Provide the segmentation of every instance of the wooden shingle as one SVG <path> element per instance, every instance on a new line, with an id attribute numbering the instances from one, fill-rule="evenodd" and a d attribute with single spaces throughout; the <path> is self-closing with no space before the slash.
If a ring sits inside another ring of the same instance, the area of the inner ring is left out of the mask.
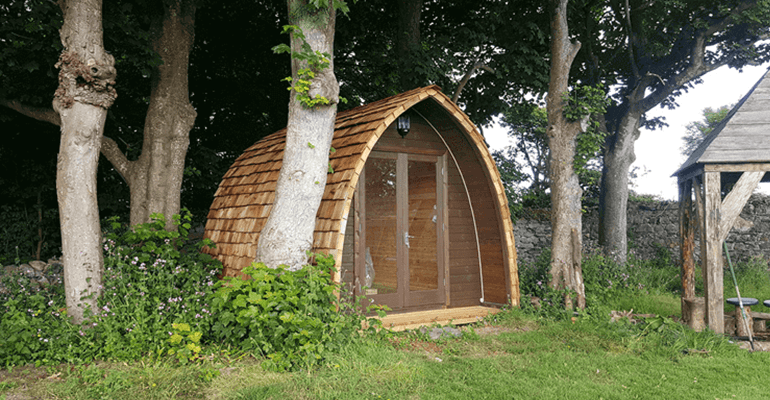
<path id="1" fill-rule="evenodd" d="M 493 192 L 494 207 L 503 217 L 500 240 L 505 251 L 506 271 L 495 271 L 495 276 L 504 274 L 511 277 L 496 281 L 498 285 L 508 285 L 508 292 L 514 304 L 518 304 L 518 281 L 513 233 L 506 197 L 493 160 L 479 132 L 467 116 L 435 85 L 409 91 L 337 114 L 332 146 L 337 150 L 330 154 L 330 162 L 334 172 L 327 175 L 327 184 L 318 212 L 313 240 L 315 251 L 323 251 L 335 255 L 339 269 L 343 247 L 345 228 L 358 179 L 372 150 L 383 134 L 401 114 L 424 101 L 437 105 L 453 121 L 442 123 L 452 125 L 474 147 L 471 151 L 480 159 L 486 170 L 484 175 L 494 183 L 489 186 Z M 256 242 L 274 201 L 276 183 L 282 162 L 287 130 L 283 129 L 264 138 L 247 149 L 236 160 L 225 175 L 217 191 L 209 213 L 204 236 L 217 242 L 217 248 L 208 251 L 224 263 L 224 276 L 237 276 L 240 270 L 251 263 L 256 253 Z"/>

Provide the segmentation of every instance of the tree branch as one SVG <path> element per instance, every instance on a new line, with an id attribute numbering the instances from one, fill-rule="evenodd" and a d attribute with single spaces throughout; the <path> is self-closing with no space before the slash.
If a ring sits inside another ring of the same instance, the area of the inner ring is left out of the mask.
<path id="1" fill-rule="evenodd" d="M 625 6 L 626 10 L 625 15 L 625 21 L 628 37 L 629 42 L 628 51 L 629 62 L 631 66 L 633 75 L 638 81 L 640 78 L 640 74 L 639 70 L 634 54 L 634 48 L 637 43 L 634 37 L 634 35 L 631 17 L 631 8 L 629 4 L 629 0 L 625 0 Z"/>
<path id="2" fill-rule="evenodd" d="M 61 126 L 60 114 L 51 108 L 35 107 L 25 105 L 15 100 L 9 100 L 4 98 L 0 98 L 0 105 L 4 106 L 18 112 L 23 115 L 43 122 L 47 122 L 57 126 Z M 128 182 L 127 176 L 131 161 L 129 161 L 120 149 L 115 141 L 109 137 L 103 136 L 101 147 L 101 152 L 110 162 L 119 174 Z"/>
<path id="3" fill-rule="evenodd" d="M 689 53 L 689 64 L 684 70 L 672 76 L 654 92 L 638 103 L 642 113 L 650 110 L 688 82 L 720 67 L 729 64 L 732 59 L 728 57 L 716 62 L 706 63 L 705 58 L 706 47 L 713 44 L 708 42 L 708 38 L 726 28 L 732 22 L 734 18 L 757 4 L 757 0 L 748 0 L 742 2 L 727 15 L 717 20 L 708 27 L 697 32 L 689 45 L 681 49 L 681 53 Z M 649 88 L 656 77 L 663 82 L 659 75 L 649 74 L 645 77 L 649 83 L 638 85 L 642 88 Z M 662 68 L 670 68 L 669 64 Z"/>
<path id="4" fill-rule="evenodd" d="M 480 68 L 492 73 L 496 73 L 494 69 L 488 66 L 483 63 L 477 58 L 474 63 L 472 67 L 468 70 L 461 80 L 451 100 L 456 104 L 462 91 L 469 80 L 475 71 Z"/>
<path id="5" fill-rule="evenodd" d="M 666 83 L 658 87 L 655 91 L 638 103 L 640 109 L 644 112 L 648 111 L 660 103 L 674 92 L 683 86 L 688 82 L 729 63 L 729 58 L 713 63 L 704 63 L 706 42 L 705 32 L 700 32 L 696 38 L 690 49 L 690 63 L 683 71 L 670 77 Z M 656 79 L 662 81 L 661 76 L 654 74 L 648 74 L 644 79 L 651 83 L 644 84 L 640 84 L 637 89 L 649 88 Z"/>
<path id="6" fill-rule="evenodd" d="M 131 163 L 120 149 L 115 141 L 107 136 L 103 136 L 101 146 L 101 154 L 105 156 L 115 169 L 122 177 L 130 185 L 129 174 Z"/>
<path id="7" fill-rule="evenodd" d="M 15 100 L 9 100 L 4 98 L 0 98 L 0 105 L 1 105 L 16 111 L 25 116 L 44 122 L 50 123 L 54 125 L 60 126 L 61 122 L 59 114 L 54 110 L 52 108 L 36 107 L 25 105 Z"/>

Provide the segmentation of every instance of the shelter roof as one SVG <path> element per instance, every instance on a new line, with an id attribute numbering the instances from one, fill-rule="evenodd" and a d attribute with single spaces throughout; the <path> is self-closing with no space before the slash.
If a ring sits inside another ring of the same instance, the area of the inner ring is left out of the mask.
<path id="1" fill-rule="evenodd" d="M 742 99 L 733 108 L 724 119 L 705 139 L 693 152 L 685 162 L 674 174 L 675 177 L 696 164 L 727 164 L 770 163 L 770 72 L 769 70 Z"/>

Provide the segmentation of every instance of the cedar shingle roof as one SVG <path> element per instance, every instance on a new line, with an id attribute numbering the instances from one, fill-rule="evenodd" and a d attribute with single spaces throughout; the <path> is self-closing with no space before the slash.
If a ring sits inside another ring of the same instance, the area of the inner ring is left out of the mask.
<path id="1" fill-rule="evenodd" d="M 321 204 L 318 211 L 314 236 L 314 251 L 334 254 L 339 265 L 341 257 L 347 218 L 358 177 L 373 147 L 387 127 L 401 114 L 414 105 L 428 99 L 436 102 L 451 115 L 471 143 L 477 147 L 485 167 L 490 170 L 493 177 L 493 184 L 501 210 L 505 214 L 502 218 L 506 233 L 503 241 L 511 254 L 515 256 L 513 233 L 506 197 L 496 167 L 481 136 L 467 116 L 435 85 L 410 91 L 337 114 L 335 129 L 332 146 L 337 150 L 330 154 L 330 163 L 334 172 L 329 175 Z M 267 220 L 274 199 L 276 183 L 281 166 L 285 142 L 286 128 L 264 138 L 247 149 L 234 163 L 223 178 L 209 212 L 204 236 L 216 242 L 218 248 L 208 251 L 214 256 L 220 259 L 225 266 L 225 275 L 233 276 L 254 260 L 259 233 Z"/>

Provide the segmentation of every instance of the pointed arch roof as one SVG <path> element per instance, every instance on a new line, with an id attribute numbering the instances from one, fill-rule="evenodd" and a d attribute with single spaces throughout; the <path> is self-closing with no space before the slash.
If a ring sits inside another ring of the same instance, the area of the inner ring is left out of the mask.
<path id="1" fill-rule="evenodd" d="M 516 253 L 507 198 L 494 162 L 480 133 L 467 116 L 436 85 L 412 90 L 337 114 L 332 146 L 335 150 L 330 156 L 330 166 L 334 172 L 328 175 L 322 201 L 317 213 L 313 247 L 315 251 L 333 254 L 340 263 L 347 219 L 358 178 L 370 153 L 385 130 L 405 111 L 424 101 L 434 102 L 447 113 L 470 143 L 485 169 L 501 216 L 504 247 L 507 253 L 509 267 L 514 275 L 516 270 Z M 234 275 L 254 260 L 259 233 L 266 222 L 275 197 L 275 189 L 285 146 L 286 128 L 264 138 L 247 149 L 234 163 L 223 178 L 209 212 L 204 236 L 213 240 L 218 246 L 208 252 L 223 261 L 226 275 Z"/>
<path id="2" fill-rule="evenodd" d="M 697 164 L 723 164 L 770 163 L 770 69 L 736 105 L 723 120 L 704 140 L 693 152 L 685 162 L 673 175 L 679 175 Z"/>

